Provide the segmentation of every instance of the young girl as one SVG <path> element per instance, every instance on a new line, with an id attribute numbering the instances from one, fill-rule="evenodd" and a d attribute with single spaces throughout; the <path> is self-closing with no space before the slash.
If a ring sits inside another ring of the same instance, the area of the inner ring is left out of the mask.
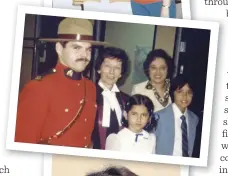
<path id="1" fill-rule="evenodd" d="M 134 94 L 136 95 L 131 96 L 127 102 L 124 113 L 123 124 L 124 128 L 116 134 L 113 133 L 108 136 L 106 140 L 106 144 L 105 149 L 108 150 L 114 150 L 131 152 L 135 152 L 154 153 L 155 147 L 155 141 L 156 141 L 154 133 L 152 133 L 156 123 L 153 112 L 154 106 L 151 100 L 146 96 L 138 94 Z"/>

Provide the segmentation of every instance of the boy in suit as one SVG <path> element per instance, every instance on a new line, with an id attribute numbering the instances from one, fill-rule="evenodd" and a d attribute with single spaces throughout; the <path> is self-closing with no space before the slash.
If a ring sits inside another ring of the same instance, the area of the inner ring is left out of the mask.
<path id="1" fill-rule="evenodd" d="M 195 138 L 197 123 L 198 125 L 198 117 L 191 111 L 188 108 L 192 101 L 193 95 L 193 91 L 191 86 L 189 82 L 185 78 L 181 76 L 177 76 L 172 80 L 171 84 L 170 93 L 173 103 L 166 108 L 162 110 L 157 112 L 159 118 L 156 131 L 156 154 L 169 155 L 191 157 L 192 155 Z"/>

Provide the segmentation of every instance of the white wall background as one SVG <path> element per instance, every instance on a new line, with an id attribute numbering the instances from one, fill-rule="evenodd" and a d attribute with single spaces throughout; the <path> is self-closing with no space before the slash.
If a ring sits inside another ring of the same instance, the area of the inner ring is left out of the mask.
<path id="1" fill-rule="evenodd" d="M 133 24 L 125 23 L 111 22 L 107 22 L 106 25 L 105 41 L 109 42 L 115 46 L 120 48 L 125 49 L 128 54 L 129 58 L 131 62 L 130 68 L 132 71 L 131 73 L 133 73 L 134 60 L 135 60 L 135 53 L 136 45 L 150 47 L 152 50 L 154 36 L 154 32 L 155 26 L 153 25 L 147 25 Z M 127 93 L 131 93 L 132 89 L 132 85 L 131 81 L 132 79 L 132 75 L 133 74 L 129 75 L 125 83 L 120 89 Z"/>

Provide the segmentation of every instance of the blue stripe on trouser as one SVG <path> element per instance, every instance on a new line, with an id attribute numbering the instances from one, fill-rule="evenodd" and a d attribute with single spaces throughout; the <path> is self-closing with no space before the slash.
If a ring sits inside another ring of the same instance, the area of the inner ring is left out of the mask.
<path id="1" fill-rule="evenodd" d="M 158 2 L 147 4 L 141 4 L 137 3 L 132 0 L 131 0 L 131 4 L 132 12 L 134 15 L 151 16 L 160 17 L 161 11 L 162 2 Z M 174 0 L 172 0 L 172 2 L 170 6 L 170 18 L 176 18 L 176 5 Z"/>

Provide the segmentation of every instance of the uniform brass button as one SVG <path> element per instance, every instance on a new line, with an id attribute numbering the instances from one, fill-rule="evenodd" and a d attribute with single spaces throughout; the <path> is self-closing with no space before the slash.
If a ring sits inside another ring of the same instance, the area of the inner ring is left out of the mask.
<path id="1" fill-rule="evenodd" d="M 86 123 L 87 121 L 86 117 L 85 119 L 84 119 Z"/>
<path id="2" fill-rule="evenodd" d="M 66 107 L 65 112 L 69 112 L 69 109 L 67 108 Z"/>
<path id="3" fill-rule="evenodd" d="M 52 69 L 52 70 L 55 74 L 56 70 L 56 69 Z"/>
<path id="4" fill-rule="evenodd" d="M 86 100 L 82 99 L 80 100 L 80 104 L 84 103 L 84 101 Z"/>
<path id="5" fill-rule="evenodd" d="M 85 145 L 85 148 L 88 148 L 88 145 Z"/>
<path id="6" fill-rule="evenodd" d="M 85 140 L 88 138 L 84 137 Z"/>
<path id="7" fill-rule="evenodd" d="M 96 109 L 97 108 L 97 104 L 95 104 Z"/>
<path id="8" fill-rule="evenodd" d="M 80 86 L 80 83 L 76 84 L 79 86 Z"/>
<path id="9" fill-rule="evenodd" d="M 40 81 L 42 78 L 41 76 L 36 76 L 35 79 L 36 80 Z"/>

